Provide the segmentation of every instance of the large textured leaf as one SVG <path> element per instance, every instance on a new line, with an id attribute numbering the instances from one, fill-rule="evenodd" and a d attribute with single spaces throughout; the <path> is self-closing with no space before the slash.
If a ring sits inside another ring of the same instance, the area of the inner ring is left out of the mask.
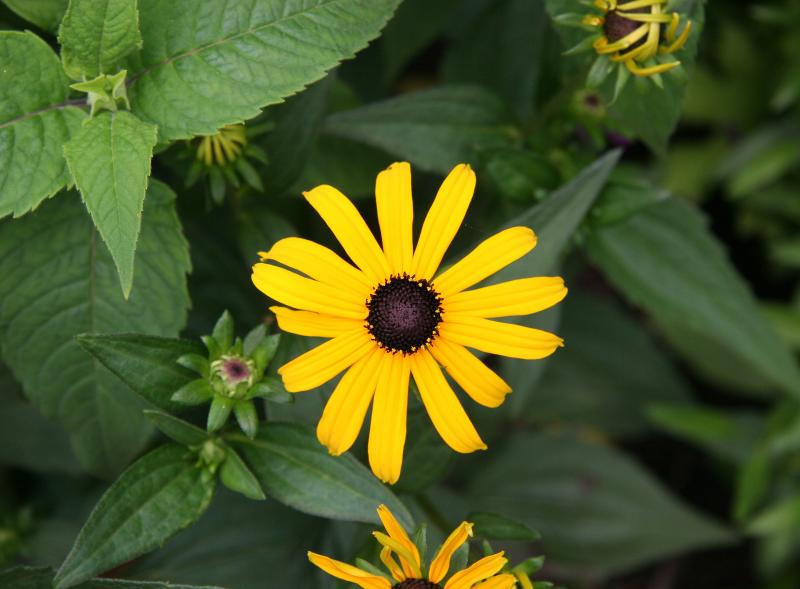
<path id="1" fill-rule="evenodd" d="M 64 153 L 71 173 L 95 224 L 110 252 L 117 268 L 125 298 L 129 296 L 133 283 L 135 250 L 139 234 L 143 206 L 150 169 L 150 163 L 157 136 L 156 127 L 143 122 L 127 111 L 103 113 L 85 122 L 64 147 Z"/>
<path id="2" fill-rule="evenodd" d="M 130 576 L 139 579 L 167 579 L 183 583 L 213 583 L 232 589 L 262 589 L 277 588 L 310 589 L 319 587 L 304 556 L 307 550 L 314 549 L 325 527 L 320 519 L 308 516 L 286 507 L 275 501 L 254 501 L 220 488 L 211 506 L 199 521 L 178 535 L 161 549 L 146 556 L 135 564 L 129 572 Z"/>
<path id="3" fill-rule="evenodd" d="M 131 74 L 129 92 L 134 111 L 145 120 L 159 124 L 160 139 L 167 140 L 212 133 L 221 126 L 252 118 L 266 105 L 276 103 L 322 77 L 326 71 L 344 59 L 351 57 L 377 35 L 395 10 L 399 0 L 231 0 L 227 2 L 216 0 L 140 0 L 141 31 L 144 42 L 143 50 L 131 58 L 128 67 Z"/>
<path id="4" fill-rule="evenodd" d="M 688 401 L 688 385 L 658 347 L 648 332 L 610 300 L 594 297 L 572 291 L 565 302 L 559 332 L 568 345 L 550 362 L 525 411 L 525 417 L 536 424 L 567 423 L 592 427 L 613 435 L 629 435 L 648 430 L 648 408 L 655 403 L 674 403 Z"/>
<path id="5" fill-rule="evenodd" d="M 53 32 L 56 31 L 67 8 L 69 0 L 3 0 L 3 3 L 23 18 L 35 24 L 44 30 Z"/>
<path id="6" fill-rule="evenodd" d="M 177 360 L 182 356 L 188 354 L 197 354 L 206 355 L 207 351 L 200 342 L 135 334 L 83 334 L 76 337 L 80 345 L 139 395 L 154 405 L 168 412 L 177 412 L 186 406 L 170 401 L 172 394 L 190 381 L 199 378 L 196 373 L 178 364 Z"/>
<path id="7" fill-rule="evenodd" d="M 22 220 L 0 222 L 0 293 L 0 334 L 3 357 L 23 385 L 27 395 L 48 416 L 58 418 L 73 435 L 73 443 L 81 461 L 96 471 L 111 473 L 119 470 L 139 451 L 149 429 L 141 414 L 141 402 L 112 374 L 81 349 L 73 337 L 78 333 L 133 331 L 174 336 L 183 325 L 188 304 L 184 275 L 189 268 L 187 245 L 174 209 L 174 196 L 163 184 L 151 182 L 138 253 L 141 286 L 135 288 L 127 302 L 123 299 L 111 257 L 97 234 L 77 194 L 67 193 Z"/>
<path id="8" fill-rule="evenodd" d="M 47 568 L 18 567 L 0 572 L 0 587 L 11 589 L 52 589 L 54 570 Z M 75 589 L 216 589 L 209 586 L 179 585 L 168 582 L 147 582 L 106 579 L 95 579 L 78 584 Z"/>
<path id="9" fill-rule="evenodd" d="M 113 74 L 115 65 L 124 57 L 141 46 L 141 38 L 138 27 L 137 0 L 71 0 L 67 11 L 63 18 L 59 32 L 59 38 L 64 69 L 70 77 L 77 80 L 92 79 L 102 73 Z"/>
<path id="10" fill-rule="evenodd" d="M 408 511 L 398 499 L 352 456 L 348 455 L 337 457 L 330 456 L 309 431 L 300 426 L 270 422 L 267 427 L 262 428 L 256 439 L 251 440 L 243 436 L 236 437 L 233 443 L 254 472 L 265 492 L 270 496 L 300 511 L 329 518 L 378 523 L 376 509 L 379 504 L 385 503 L 405 526 L 412 527 L 412 518 Z"/>
<path id="11" fill-rule="evenodd" d="M 113 568 L 162 545 L 167 539 L 199 518 L 208 506 L 213 496 L 216 479 L 203 477 L 203 470 L 196 465 L 196 460 L 182 445 L 169 444 L 150 452 L 127 469 L 101 498 L 84 526 L 56 576 L 54 586 L 58 589 L 70 587 Z"/>
<path id="12" fill-rule="evenodd" d="M 547 20 L 542 0 L 497 0 L 485 4 L 485 9 L 474 16 L 469 25 L 458 30 L 456 40 L 449 49 L 443 62 L 443 75 L 445 80 L 452 83 L 474 83 L 483 85 L 496 93 L 508 103 L 522 120 L 529 116 L 535 104 L 541 70 L 547 64 L 543 49 L 548 32 Z"/>
<path id="13" fill-rule="evenodd" d="M 421 169 L 445 173 L 460 162 L 474 162 L 482 149 L 512 146 L 518 137 L 518 132 L 505 105 L 495 96 L 479 87 L 467 86 L 444 86 L 370 104 L 329 116 L 325 124 L 326 131 L 339 136 L 360 141 L 409 160 Z"/>
<path id="14" fill-rule="evenodd" d="M 508 438 L 506 448 L 475 475 L 468 489 L 472 508 L 501 514 L 516 519 L 541 532 L 549 559 L 572 566 L 586 573 L 608 574 L 635 567 L 683 551 L 725 543 L 733 539 L 728 531 L 686 506 L 670 495 L 650 476 L 632 461 L 610 448 L 581 441 L 572 435 L 562 434 L 521 434 Z"/>
<path id="15" fill-rule="evenodd" d="M 687 360 L 705 373 L 738 388 L 747 387 L 747 382 L 738 375 L 751 373 L 748 380 L 765 382 L 800 396 L 800 370 L 791 353 L 761 314 L 753 295 L 728 260 L 719 243 L 709 231 L 704 218 L 691 206 L 673 199 L 654 205 L 620 223 L 597 229 L 586 243 L 587 252 L 603 271 L 630 300 L 648 312 Z"/>
<path id="16" fill-rule="evenodd" d="M 63 72 L 59 59 L 45 42 L 30 32 L 0 32 L 0 139 L 0 217 L 8 215 L 20 216 L 36 207 L 41 201 L 55 194 L 67 183 L 69 177 L 61 146 L 78 127 L 85 114 L 78 108 L 69 105 L 66 101 L 69 92 L 67 79 Z"/>

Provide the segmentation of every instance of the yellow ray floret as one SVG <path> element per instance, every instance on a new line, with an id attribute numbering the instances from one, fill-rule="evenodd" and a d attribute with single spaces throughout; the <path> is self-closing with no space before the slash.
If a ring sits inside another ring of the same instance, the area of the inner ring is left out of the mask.
<path id="1" fill-rule="evenodd" d="M 252 280 L 256 287 L 280 305 L 270 307 L 283 332 L 330 339 L 277 369 L 288 392 L 308 391 L 344 373 L 328 401 L 317 427 L 318 440 L 335 456 L 351 448 L 371 406 L 368 448 L 369 464 L 380 480 L 394 484 L 401 476 L 406 431 L 409 388 L 413 379 L 429 417 L 444 441 L 455 451 L 466 453 L 487 448 L 441 368 L 478 404 L 497 408 L 511 391 L 509 385 L 470 350 L 531 360 L 547 357 L 564 343 L 557 335 L 496 319 L 540 312 L 560 302 L 568 292 L 560 277 L 531 277 L 482 286 L 478 284 L 535 249 L 537 239 L 531 228 L 510 227 L 484 240 L 462 259 L 441 272 L 442 261 L 465 216 L 475 191 L 476 175 L 468 164 L 457 165 L 442 183 L 414 241 L 410 165 L 400 161 L 379 174 L 376 181 L 376 201 L 381 240 L 377 240 L 352 202 L 332 186 L 322 185 L 303 194 L 340 243 L 349 260 L 322 245 L 297 237 L 284 238 L 259 254 L 261 261 L 253 267 Z M 384 563 L 409 578 L 421 564 L 410 542 L 389 524 Z"/>

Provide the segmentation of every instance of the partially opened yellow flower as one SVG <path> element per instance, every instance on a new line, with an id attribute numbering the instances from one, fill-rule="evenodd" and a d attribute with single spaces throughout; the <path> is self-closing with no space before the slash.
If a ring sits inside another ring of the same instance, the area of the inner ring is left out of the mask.
<path id="1" fill-rule="evenodd" d="M 462 522 L 439 548 L 425 575 L 418 547 L 413 542 L 385 505 L 378 507 L 378 513 L 387 533 L 377 532 L 373 534 L 383 547 L 379 557 L 396 583 L 391 583 L 387 578 L 312 552 L 308 553 L 309 560 L 327 573 L 335 577 L 358 585 L 363 589 L 475 589 L 511 589 L 516 582 L 516 576 L 508 573 L 498 574 L 508 562 L 502 551 L 479 560 L 467 568 L 453 573 L 445 583 L 441 584 L 449 572 L 452 554 L 472 535 L 472 523 Z"/>
<path id="2" fill-rule="evenodd" d="M 278 241 L 253 268 L 252 281 L 266 295 L 292 308 L 271 307 L 282 330 L 292 333 L 331 339 L 279 368 L 286 390 L 296 392 L 316 388 L 346 370 L 327 403 L 317 429 L 318 438 L 335 456 L 347 451 L 354 442 L 372 402 L 368 455 L 373 472 L 382 480 L 393 484 L 400 476 L 405 438 L 409 380 L 412 375 L 430 418 L 445 443 L 462 454 L 486 448 L 440 368 L 440 363 L 476 403 L 497 408 L 512 389 L 467 348 L 523 359 L 541 359 L 563 344 L 561 338 L 545 331 L 492 320 L 497 317 L 531 314 L 562 301 L 567 292 L 561 277 L 527 278 L 466 290 L 533 250 L 537 238 L 529 228 L 513 226 L 487 239 L 456 264 L 437 274 L 443 257 L 464 218 L 475 188 L 475 174 L 468 165 L 457 165 L 443 182 L 422 226 L 416 249 L 411 241 L 413 212 L 410 165 L 398 162 L 379 174 L 376 183 L 377 210 L 382 239 L 381 247 L 352 203 L 334 187 L 322 185 L 304 194 L 335 235 L 355 267 L 329 249 L 311 241 L 293 237 Z"/>

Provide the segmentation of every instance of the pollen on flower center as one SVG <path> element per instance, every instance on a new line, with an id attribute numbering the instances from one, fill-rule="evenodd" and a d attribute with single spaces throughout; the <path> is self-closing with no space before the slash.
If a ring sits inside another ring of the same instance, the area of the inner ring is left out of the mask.
<path id="1" fill-rule="evenodd" d="M 425 579 L 407 579 L 395 584 L 391 589 L 442 589 L 442 587 L 438 584 Z"/>
<path id="2" fill-rule="evenodd" d="M 436 337 L 442 313 L 441 298 L 428 281 L 404 274 L 397 276 L 393 276 L 386 282 L 378 286 L 366 303 L 368 308 L 367 327 L 377 344 L 388 351 L 409 354 L 428 344 Z"/>
<path id="3" fill-rule="evenodd" d="M 621 15 L 617 10 L 609 11 L 605 16 L 605 21 L 603 27 L 606 36 L 611 43 L 615 42 L 623 38 L 637 30 L 644 23 L 629 19 Z M 635 48 L 641 45 L 646 41 L 644 37 L 631 45 L 629 49 Z M 626 11 L 630 13 L 639 12 L 649 12 L 647 7 L 636 9 Z"/>

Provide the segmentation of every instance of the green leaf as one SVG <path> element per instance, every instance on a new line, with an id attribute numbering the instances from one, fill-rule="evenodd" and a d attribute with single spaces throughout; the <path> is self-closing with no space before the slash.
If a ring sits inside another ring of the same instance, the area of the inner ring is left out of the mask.
<path id="1" fill-rule="evenodd" d="M 206 432 L 190 423 L 162 411 L 150 410 L 145 410 L 143 413 L 160 431 L 175 441 L 186 446 L 196 446 L 204 443 L 209 437 Z"/>
<path id="2" fill-rule="evenodd" d="M 127 572 L 136 579 L 169 579 L 174 582 L 220 585 L 230 589 L 258 589 L 266 587 L 290 587 L 294 589 L 318 589 L 319 585 L 304 557 L 306 549 L 318 549 L 320 534 L 328 528 L 325 522 L 290 509 L 275 501 L 253 501 L 223 488 L 219 490 L 206 514 L 196 523 L 176 536 L 162 548 L 136 561 Z"/>
<path id="3" fill-rule="evenodd" d="M 209 382 L 206 378 L 199 378 L 189 382 L 171 394 L 170 400 L 181 405 L 198 405 L 206 403 L 212 399 L 214 392 Z"/>
<path id="4" fill-rule="evenodd" d="M 753 519 L 747 526 L 748 532 L 761 536 L 770 536 L 794 530 L 800 525 L 800 495 L 794 496 L 768 508 L 753 518 Z"/>
<path id="5" fill-rule="evenodd" d="M 69 0 L 3 0 L 3 3 L 20 16 L 46 31 L 53 32 L 57 30 L 67 8 Z"/>
<path id="6" fill-rule="evenodd" d="M 218 395 L 214 395 L 210 406 L 207 421 L 207 432 L 214 432 L 220 429 L 225 425 L 236 402 L 232 399 Z"/>
<path id="7" fill-rule="evenodd" d="M 250 438 L 254 438 L 257 433 L 259 425 L 258 415 L 254 404 L 252 400 L 241 400 L 236 402 L 233 409 L 237 422 L 242 431 Z"/>
<path id="8" fill-rule="evenodd" d="M 425 411 L 415 411 L 409 415 L 407 440 L 404 452 L 402 474 L 394 487 L 397 492 L 414 494 L 422 492 L 444 478 L 449 469 L 454 457 L 452 450 L 444 443 L 435 428 L 431 427 L 429 418 Z"/>
<path id="9" fill-rule="evenodd" d="M 30 32 L 3 32 L 0 37 L 0 118 L 0 218 L 11 214 L 18 217 L 37 207 L 43 200 L 56 194 L 70 179 L 61 147 L 79 127 L 86 113 L 67 102 L 69 91 L 68 82 L 57 56 L 45 42 Z"/>
<path id="10" fill-rule="evenodd" d="M 729 543 L 733 538 L 729 531 L 686 506 L 667 493 L 658 482 L 632 461 L 611 448 L 581 441 L 568 432 L 542 434 L 518 434 L 508 438 L 506 447 L 473 478 L 467 489 L 472 505 L 481 510 L 502 513 L 540 531 L 547 544 L 548 560 L 576 568 L 587 574 L 608 574 L 633 568 L 683 551 Z"/>
<path id="11" fill-rule="evenodd" d="M 265 500 L 266 496 L 255 476 L 242 459 L 232 448 L 226 448 L 225 453 L 225 459 L 220 470 L 220 480 L 226 487 L 251 499 L 258 500 Z"/>
<path id="12" fill-rule="evenodd" d="M 756 386 L 765 381 L 795 395 L 800 395 L 800 370 L 790 351 L 763 317 L 749 288 L 731 265 L 719 243 L 709 231 L 704 218 L 690 205 L 671 199 L 650 207 L 621 223 L 601 228 L 591 234 L 586 244 L 588 254 L 616 286 L 633 302 L 649 313 L 677 350 L 684 354 L 687 360 L 705 374 L 740 389 L 748 383 L 738 376 L 749 373 Z M 753 385 L 748 390 L 758 392 Z"/>
<path id="13" fill-rule="evenodd" d="M 0 572 L 0 586 L 10 589 L 52 589 L 54 571 L 49 568 L 38 568 L 23 566 Z M 132 581 L 109 579 L 95 579 L 78 584 L 75 589 L 216 589 L 209 586 L 180 585 L 171 583 Z"/>
<path id="14" fill-rule="evenodd" d="M 493 91 L 507 102 L 522 121 L 530 115 L 535 103 L 542 67 L 546 65 L 547 57 L 543 51 L 548 35 L 547 17 L 541 0 L 499 0 L 485 4 L 485 10 L 476 15 L 468 25 L 457 29 L 458 36 L 446 55 L 442 66 L 444 81 L 451 83 L 473 83 L 482 85 Z"/>
<path id="15" fill-rule="evenodd" d="M 100 499 L 79 534 L 70 552 L 58 571 L 54 583 L 56 589 L 71 587 L 99 573 L 106 571 L 160 546 L 173 535 L 198 519 L 209 505 L 214 492 L 215 478 L 205 480 L 201 469 L 197 468 L 184 447 L 170 444 L 156 449 L 143 457 L 126 470 Z"/>
<path id="16" fill-rule="evenodd" d="M 215 340 L 220 350 L 227 352 L 230 347 L 232 346 L 234 338 L 234 325 L 232 316 L 226 309 L 216 323 L 213 329 L 212 336 Z"/>
<path id="17" fill-rule="evenodd" d="M 475 527 L 474 530 L 476 534 L 485 538 L 494 540 L 515 541 L 534 541 L 540 538 L 539 533 L 531 529 L 524 524 L 495 513 L 487 513 L 475 512 L 467 516 L 466 520 L 473 523 Z"/>
<path id="18" fill-rule="evenodd" d="M 362 465 L 349 454 L 338 457 L 330 456 L 309 431 L 298 425 L 269 422 L 253 441 L 240 434 L 229 438 L 251 468 L 266 493 L 277 500 L 303 512 L 333 519 L 379 523 L 376 511 L 379 504 L 385 503 L 407 529 L 413 528 L 413 520 L 405 506 Z"/>
<path id="19" fill-rule="evenodd" d="M 577 176 L 542 202 L 508 222 L 505 227 L 521 225 L 532 228 L 538 237 L 537 245 L 533 252 L 518 262 L 502 270 L 489 279 L 488 283 L 495 283 L 531 276 L 550 275 L 556 271 L 556 266 L 571 242 L 572 237 L 605 184 L 620 155 L 617 150 L 602 157 L 586 168 Z M 546 361 L 531 363 L 513 359 L 500 358 L 501 372 L 515 392 L 508 400 L 510 412 L 517 416 L 521 414 L 529 396 L 546 365 Z M 557 307 L 548 313 L 529 316 L 516 321 L 521 324 L 547 329 L 555 329 L 561 308 Z"/>
<path id="20" fill-rule="evenodd" d="M 143 403 L 75 341 L 75 334 L 126 331 L 173 335 L 183 326 L 189 301 L 184 277 L 189 268 L 188 250 L 174 207 L 174 195 L 163 185 L 154 181 L 150 186 L 139 247 L 141 287 L 135 288 L 128 301 L 123 300 L 111 257 L 98 237 L 77 195 L 70 193 L 41 206 L 36 212 L 20 220 L 0 222 L 0 249 L 6 253 L 0 260 L 0 337 L 3 358 L 23 385 L 27 396 L 37 405 L 45 416 L 58 419 L 73 436 L 73 445 L 82 463 L 105 475 L 117 472 L 139 451 L 151 429 L 141 414 Z"/>
<path id="21" fill-rule="evenodd" d="M 63 18 L 59 31 L 62 58 L 66 73 L 75 80 L 91 79 L 101 74 L 113 74 L 120 60 L 142 46 L 142 41 L 138 27 L 137 0 L 70 0 L 68 8 Z"/>
<path id="22" fill-rule="evenodd" d="M 648 331 L 634 318 L 625 313 L 613 300 L 572 291 L 564 302 L 559 333 L 567 344 L 548 365 L 524 413 L 526 420 L 539 425 L 560 424 L 564 423 L 592 427 L 611 435 L 626 436 L 644 433 L 652 427 L 648 419 L 648 407 L 654 403 L 678 403 L 688 401 L 689 385 L 664 354 Z"/>
<path id="23" fill-rule="evenodd" d="M 325 121 L 325 131 L 341 137 L 359 141 L 384 150 L 410 161 L 421 169 L 447 174 L 457 163 L 475 161 L 481 150 L 515 145 L 519 135 L 505 106 L 496 96 L 481 88 L 468 86 L 443 86 L 437 88 L 403 95 L 331 115 Z"/>
<path id="24" fill-rule="evenodd" d="M 128 298 L 133 284 L 135 251 L 139 234 L 144 200 L 150 171 L 150 162 L 157 135 L 156 127 L 142 122 L 127 111 L 103 113 L 87 121 L 64 147 L 64 153 L 71 173 L 98 230 L 109 249 L 118 271 L 124 295 Z"/>
<path id="25" fill-rule="evenodd" d="M 157 407 L 168 412 L 175 412 L 184 408 L 183 404 L 171 401 L 172 395 L 179 389 L 197 378 L 197 374 L 178 363 L 178 359 L 185 355 L 204 353 L 204 348 L 199 342 L 138 334 L 112 334 L 106 335 L 82 334 L 75 337 L 78 343 L 104 366 L 112 372 L 136 393 Z"/>
<path id="26" fill-rule="evenodd" d="M 324 76 L 325 72 L 343 60 L 351 57 L 377 35 L 395 10 L 400 0 L 314 0 L 298 3 L 287 0 L 236 0 L 227 4 L 212 0 L 139 0 L 144 50 L 130 58 L 128 65 L 131 82 L 128 92 L 134 112 L 146 121 L 158 124 L 160 141 L 213 133 L 220 127 L 255 117 L 264 106 L 278 102 Z M 177 39 L 173 31 L 187 31 Z"/>

